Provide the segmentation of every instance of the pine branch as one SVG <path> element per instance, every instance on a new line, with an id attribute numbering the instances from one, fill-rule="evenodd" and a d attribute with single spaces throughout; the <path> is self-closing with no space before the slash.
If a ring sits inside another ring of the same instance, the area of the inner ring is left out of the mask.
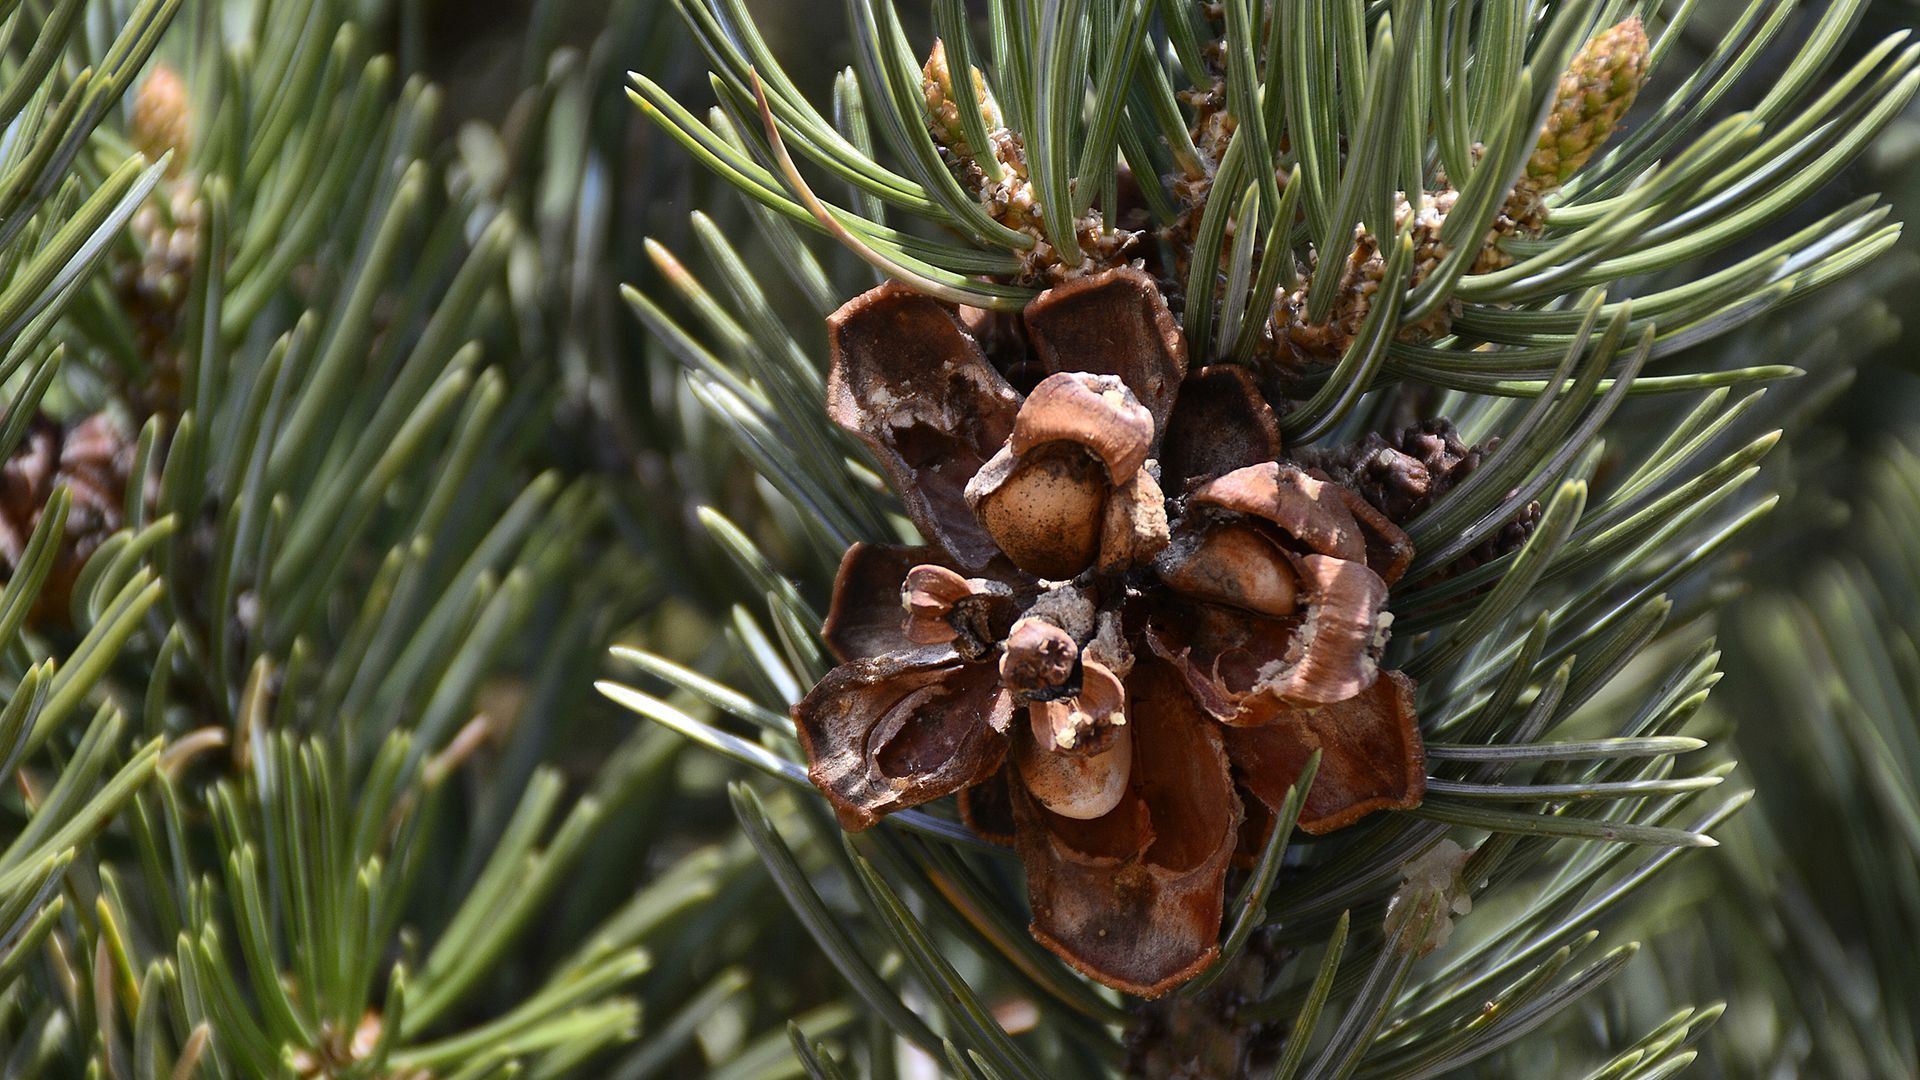
<path id="1" fill-rule="evenodd" d="M 687 970 L 713 978 L 738 952 L 686 963 L 674 952 L 707 918 L 747 904 L 754 870 L 742 845 L 689 847 L 643 810 L 673 785 L 674 743 L 645 728 L 590 767 L 552 765 L 558 718 L 575 715 L 601 652 L 647 594 L 648 567 L 609 556 L 606 485 L 559 467 L 548 449 L 563 368 L 513 333 L 565 308 L 547 297 L 524 305 L 509 266 L 562 253 L 551 233 L 582 234 L 529 212 L 526 177 L 489 189 L 443 169 L 439 90 L 418 78 L 401 86 L 364 23 L 332 3 L 267 4 L 243 27 L 216 2 L 194 3 L 163 40 L 179 0 L 141 4 L 116 39 L 83 33 L 107 8 L 23 0 L 0 10 L 12 45 L 0 99 L 13 126 L 0 146 L 0 329 L 8 387 L 5 584 L 0 609 L 8 695 L 0 712 L 0 758 L 22 782 L 0 848 L 0 1042 L 37 1075 L 380 1076 L 599 1075 L 611 1063 L 683 1055 L 688 1027 L 664 1010 Z M 608 849 L 659 850 L 654 885 L 592 881 Z M 561 66 L 530 95 L 578 94 L 590 82 Z"/>
<path id="2" fill-rule="evenodd" d="M 1182 5 L 1161 5 L 1142 31 L 1136 5 L 995 5 L 983 49 L 955 4 L 937 12 L 941 41 L 916 79 L 905 57 L 921 55 L 886 0 L 849 7 L 859 65 L 839 78 L 832 113 L 805 100 L 740 3 L 679 4 L 710 65 L 718 106 L 703 121 L 645 74 L 632 81 L 638 108 L 748 201 L 788 280 L 709 242 L 711 272 L 651 245 L 664 288 L 629 290 L 629 303 L 670 351 L 713 426 L 758 473 L 764 499 L 718 532 L 766 614 L 735 613 L 734 684 L 641 652 L 628 655 L 675 693 L 606 684 L 613 699 L 795 789 L 798 807 L 736 792 L 736 811 L 808 929 L 861 999 L 885 1016 L 918 999 L 911 1042 L 965 1074 L 1009 1075 L 1174 1061 L 1208 1023 L 1232 1027 L 1246 1054 L 1234 1068 L 1398 1077 L 1541 1059 L 1506 1051 L 1632 967 L 1633 945 L 1594 946 L 1748 799 L 1722 796 L 1696 717 L 1718 679 L 1718 653 L 1696 628 L 1719 560 L 1774 504 L 1750 482 L 1780 433 L 1757 428 L 1759 392 L 1734 389 L 1799 373 L 1709 343 L 1874 261 L 1899 235 L 1868 199 L 1787 232 L 1774 225 L 1839 173 L 1913 95 L 1912 56 L 1893 39 L 1825 73 L 1859 6 L 1754 5 L 1712 56 L 1689 57 L 1681 36 L 1692 6 L 1640 5 L 1649 33 L 1619 5 L 1557 5 L 1526 20 L 1497 5 L 1222 5 L 1191 21 Z M 1135 259 L 1171 293 L 1196 368 L 1213 361 L 1246 363 L 1281 410 L 1290 453 L 1355 486 L 1409 451 L 1389 425 L 1444 416 L 1474 466 L 1405 516 L 1417 559 L 1389 600 L 1396 634 L 1381 664 L 1417 675 L 1428 777 L 1425 803 L 1290 849 L 1283 869 L 1235 903 L 1264 917 L 1208 983 L 1251 987 L 1129 1007 L 1128 1044 L 1084 1021 L 1110 1005 L 1019 936 L 1028 903 L 1006 860 L 935 804 L 894 814 L 838 856 L 809 797 L 808 763 L 780 715 L 823 671 L 816 634 L 819 588 L 846 543 L 901 538 L 864 460 L 804 398 L 825 364 L 818 336 L 760 314 L 776 288 L 816 297 L 837 261 L 817 265 L 809 232 L 829 235 L 906 287 L 959 304 L 971 330 L 1060 283 Z M 1687 1064 L 1719 1008 L 1681 1009 L 1554 1073 L 1662 1076 Z M 1791 25 L 1798 44 L 1784 73 L 1746 113 L 1715 121 L 1724 94 Z M 1012 1036 L 990 1017 L 997 994 L 1034 1002 L 1043 1021 Z M 1061 43 L 1129 41 L 1144 33 L 1138 60 L 1062 55 Z M 810 1075 L 840 1075 L 836 1057 L 795 1036 Z M 1112 191 L 1119 156 L 1140 193 L 1134 205 Z M 746 537 L 807 541 L 776 554 Z M 860 903 L 836 909 L 824 897 L 844 888 Z M 1659 92 L 1627 113 L 1642 79 Z M 1841 364 L 1840 349 L 1798 356 Z"/>

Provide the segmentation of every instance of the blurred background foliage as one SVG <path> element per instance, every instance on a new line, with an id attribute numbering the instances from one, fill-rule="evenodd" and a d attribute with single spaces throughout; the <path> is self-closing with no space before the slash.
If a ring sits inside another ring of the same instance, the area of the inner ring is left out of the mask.
<path id="1" fill-rule="evenodd" d="M 778 568 L 812 566 L 796 525 L 691 394 L 679 363 L 622 299 L 622 282 L 694 319 L 672 251 L 703 275 L 731 257 L 756 268 L 792 258 L 745 205 L 636 113 L 624 94 L 629 69 L 647 72 L 681 100 L 707 101 L 706 64 L 671 5 L 660 1 L 185 0 L 155 49 L 192 88 L 198 241 L 234 252 L 230 282 L 194 263 L 177 321 L 153 330 L 177 352 L 196 429 L 147 424 L 130 386 L 152 385 L 152 372 L 117 363 L 143 328 L 115 317 L 113 264 L 146 273 L 161 239 L 137 225 L 68 308 L 69 352 L 45 405 L 62 423 L 117 409 L 155 477 L 178 476 L 127 535 L 165 552 L 165 600 L 125 572 L 78 600 L 75 625 L 8 644 L 14 698 L 31 698 L 36 661 L 82 655 L 95 626 L 131 628 L 102 665 L 96 732 L 74 719 L 25 768 L 45 781 L 94 755 L 99 773 L 156 776 L 84 860 L 59 847 L 0 892 L 0 1028 L 7 1075 L 162 1075 L 195 1061 L 210 1075 L 798 1076 L 789 1019 L 815 1041 L 893 1045 L 894 1020 L 862 1007 L 801 926 L 741 831 L 727 786 L 746 772 L 590 692 L 610 645 L 638 645 L 697 670 L 750 681 L 778 637 L 739 611 L 766 601 L 695 508 L 713 507 Z M 1652 945 L 1605 990 L 1498 1060 L 1504 1075 L 1539 1076 L 1611 1053 L 1683 1009 L 1725 1000 L 1727 1012 L 1695 1046 L 1694 1075 L 1914 1075 L 1920 897 L 1920 563 L 1920 404 L 1915 235 L 1857 276 L 1714 342 L 1699 369 L 1821 357 L 1807 378 L 1775 386 L 1760 410 L 1788 433 L 1763 474 L 1786 498 L 1687 628 L 1695 641 L 1717 632 L 1726 681 L 1697 725 L 1724 731 L 1757 805 L 1714 830 L 1724 850 L 1693 859 L 1623 927 Z M 756 22 L 810 100 L 831 100 L 836 72 L 854 61 L 837 5 L 750 0 Z M 1875 191 L 1906 221 L 1920 208 L 1920 113 L 1910 108 L 1842 178 L 1778 225 L 1784 232 Z M 828 260 L 825 290 L 768 289 L 766 311 L 819 354 L 821 312 L 872 282 L 865 268 Z M 115 31 L 151 7 L 92 0 L 61 56 L 67 75 L 110 55 Z M 392 493 L 357 484 L 362 444 L 383 448 L 419 416 L 420 454 L 391 462 Z M 130 150 L 131 99 L 102 119 L 87 176 L 109 175 Z M 1834 71 L 1917 15 L 1908 3 L 1872 3 Z M 1704 53 L 1745 4 L 1704 0 L 1686 46 Z M 265 553 L 302 535 L 307 568 L 275 585 Z M 48 795 L 30 780 L 5 809 L 21 836 Z M 359 950 L 335 965 L 301 955 L 299 940 L 338 940 Z M 336 125 L 255 154 L 274 125 Z M 274 78 L 341 103 L 307 115 Z M 1014 993 L 991 1000 L 1010 1030 L 1028 1022 Z M 210 1050 L 201 1024 L 259 1031 Z M 327 202 L 331 155 L 352 198 Z M 828 584 L 816 575 L 797 585 L 819 607 Z M 766 797 L 777 813 L 805 813 L 781 790 Z M 354 92 L 378 120 L 353 129 Z M 22 0 L 24 16 L 73 6 Z"/>

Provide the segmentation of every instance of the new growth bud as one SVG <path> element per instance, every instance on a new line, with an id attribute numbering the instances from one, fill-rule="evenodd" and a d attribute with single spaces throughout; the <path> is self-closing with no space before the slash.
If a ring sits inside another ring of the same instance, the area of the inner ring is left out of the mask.
<path id="1" fill-rule="evenodd" d="M 1604 145 L 1632 105 L 1648 74 L 1649 40 L 1639 16 L 1631 17 L 1593 37 L 1579 52 L 1559 80 L 1555 100 L 1527 166 L 1526 180 L 1539 191 L 1551 190 L 1566 182 Z"/>

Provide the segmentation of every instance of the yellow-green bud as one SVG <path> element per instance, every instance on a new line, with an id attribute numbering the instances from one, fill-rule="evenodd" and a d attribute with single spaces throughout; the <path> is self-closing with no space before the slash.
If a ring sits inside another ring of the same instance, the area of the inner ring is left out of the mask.
<path id="1" fill-rule="evenodd" d="M 1596 35 L 1581 49 L 1559 81 L 1554 102 L 1527 167 L 1527 179 L 1536 190 L 1550 190 L 1565 182 L 1601 148 L 1629 109 L 1648 74 L 1649 41 L 1640 18 L 1635 15 Z"/>
<path id="2" fill-rule="evenodd" d="M 170 150 L 175 154 L 168 168 L 171 175 L 178 175 L 183 167 L 190 141 L 190 102 L 186 84 L 173 69 L 164 64 L 156 64 L 135 96 L 130 132 L 134 145 L 150 160 L 157 160 Z"/>
<path id="3" fill-rule="evenodd" d="M 964 160 L 979 158 L 982 149 L 968 146 L 956 101 L 952 77 L 942 40 L 936 40 L 922 73 L 922 88 L 929 112 L 929 126 L 936 141 Z M 970 72 L 973 92 L 989 132 L 1001 125 L 997 107 L 986 91 L 981 74 L 977 68 Z"/>

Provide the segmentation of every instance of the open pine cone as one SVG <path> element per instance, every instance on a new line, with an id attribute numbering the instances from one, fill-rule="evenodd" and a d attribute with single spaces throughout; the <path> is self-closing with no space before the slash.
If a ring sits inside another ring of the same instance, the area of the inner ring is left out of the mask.
<path id="1" fill-rule="evenodd" d="M 954 308 L 891 284 L 855 298 L 831 318 L 830 416 L 874 451 L 930 547 L 857 544 L 842 561 L 824 637 L 841 661 L 792 712 L 816 782 L 849 830 L 868 827 L 885 814 L 957 792 L 976 831 L 1013 840 L 1027 868 L 1035 937 L 1084 973 L 1118 989 L 1154 997 L 1198 973 L 1217 955 L 1226 871 L 1243 842 L 1259 842 L 1312 752 L 1324 755 L 1298 824 L 1312 834 L 1341 827 L 1378 808 L 1416 806 L 1424 794 L 1424 759 L 1409 678 L 1378 666 L 1388 629 L 1387 590 L 1413 556 L 1405 535 L 1352 490 L 1284 459 L 1274 414 L 1244 370 L 1220 365 L 1188 373 L 1184 339 L 1151 277 L 1124 267 L 1081 278 L 1045 292 L 1024 311 L 1026 352 L 989 359 Z"/>

